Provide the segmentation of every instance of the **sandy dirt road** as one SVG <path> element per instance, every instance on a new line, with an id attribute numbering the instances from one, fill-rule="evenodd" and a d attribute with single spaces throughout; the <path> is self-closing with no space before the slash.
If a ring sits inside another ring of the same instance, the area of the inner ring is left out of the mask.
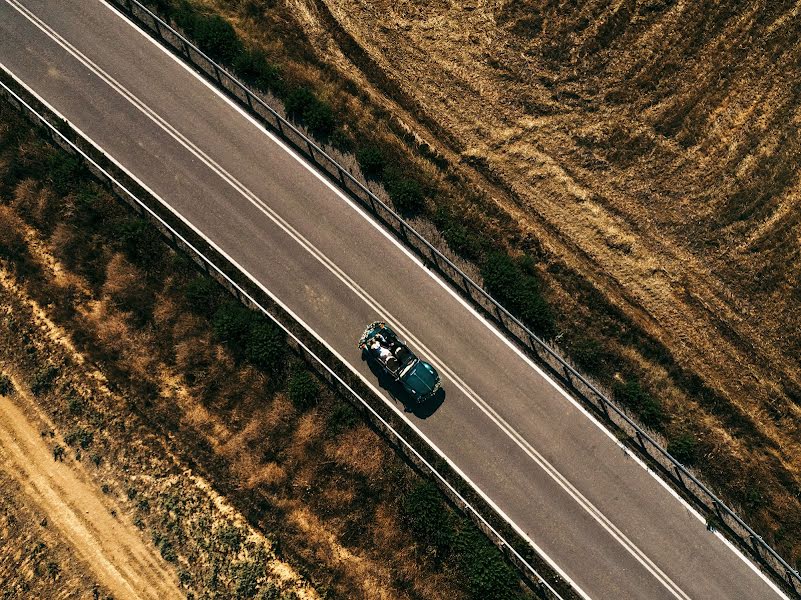
<path id="1" fill-rule="evenodd" d="M 17 393 L 13 399 L 0 395 L 0 468 L 19 483 L 26 497 L 19 499 L 35 505 L 36 509 L 47 516 L 48 522 L 75 551 L 75 557 L 83 562 L 101 584 L 117 599 L 166 599 L 183 597 L 173 572 L 159 556 L 155 548 L 145 542 L 134 526 L 121 514 L 122 510 L 89 481 L 82 464 L 67 457 L 64 462 L 54 461 L 50 440 L 41 438 L 38 423 L 24 412 L 34 410 L 32 404 L 24 395 Z"/>

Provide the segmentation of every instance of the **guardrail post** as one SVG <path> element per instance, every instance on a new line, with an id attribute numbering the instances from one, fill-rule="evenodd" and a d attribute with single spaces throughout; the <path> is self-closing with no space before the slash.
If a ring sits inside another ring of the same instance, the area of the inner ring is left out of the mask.
<path id="1" fill-rule="evenodd" d="M 679 466 L 674 464 L 674 469 L 677 479 L 679 483 L 682 487 L 686 487 L 686 485 L 683 478 L 681 474 L 681 470 Z"/>

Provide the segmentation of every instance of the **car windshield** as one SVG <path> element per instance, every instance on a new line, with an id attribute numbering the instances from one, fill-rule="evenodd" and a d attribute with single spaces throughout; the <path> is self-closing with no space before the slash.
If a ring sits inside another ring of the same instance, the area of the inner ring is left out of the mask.
<path id="1" fill-rule="evenodd" d="M 411 361 L 402 369 L 402 370 L 399 375 L 400 378 L 404 378 L 411 370 L 416 364 L 419 360 L 420 359 L 415 359 Z"/>

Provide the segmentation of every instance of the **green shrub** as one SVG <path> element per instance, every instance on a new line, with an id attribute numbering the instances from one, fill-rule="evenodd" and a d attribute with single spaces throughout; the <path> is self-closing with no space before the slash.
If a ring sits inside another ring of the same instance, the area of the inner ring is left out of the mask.
<path id="1" fill-rule="evenodd" d="M 184 288 L 184 293 L 191 309 L 199 314 L 208 317 L 212 317 L 223 302 L 224 297 L 217 282 L 206 276 L 197 276 L 188 282 Z"/>
<path id="2" fill-rule="evenodd" d="M 294 89 L 286 96 L 285 105 L 288 116 L 300 120 L 312 133 L 325 138 L 333 132 L 335 125 L 333 111 L 329 104 L 318 98 L 310 88 L 304 86 Z"/>
<path id="3" fill-rule="evenodd" d="M 383 173 L 386 164 L 386 160 L 380 148 L 373 145 L 368 145 L 357 150 L 356 157 L 361 170 L 365 177 L 375 179 L 380 177 Z"/>
<path id="4" fill-rule="evenodd" d="M 182 25 L 192 37 L 200 49 L 215 61 L 229 65 L 244 51 L 244 47 L 236 32 L 230 23 L 220 16 L 215 14 L 208 15 L 195 13 L 182 17 Z"/>
<path id="5" fill-rule="evenodd" d="M 33 377 L 31 384 L 31 390 L 34 395 L 38 396 L 46 393 L 51 390 L 58 374 L 58 368 L 52 365 L 48 365 L 37 370 Z"/>
<path id="6" fill-rule="evenodd" d="M 259 49 L 248 49 L 238 55 L 234 61 L 232 66 L 237 75 L 246 82 L 261 90 L 279 91 L 282 86 L 281 72 L 278 67 L 268 62 L 264 53 Z"/>
<path id="7" fill-rule="evenodd" d="M 303 410 L 309 408 L 315 404 L 318 400 L 320 391 L 318 383 L 310 373 L 304 369 L 296 369 L 292 373 L 289 379 L 287 390 L 288 396 L 291 401 L 298 409 Z"/>
<path id="8" fill-rule="evenodd" d="M 65 448 L 57 443 L 53 449 L 53 457 L 55 461 L 62 461 L 64 457 L 65 453 Z"/>
<path id="9" fill-rule="evenodd" d="M 243 540 L 243 537 L 239 529 L 230 525 L 228 525 L 218 530 L 217 537 L 223 545 L 229 548 L 234 553 L 238 552 Z"/>
<path id="10" fill-rule="evenodd" d="M 258 317 L 248 332 L 246 350 L 247 358 L 257 367 L 269 370 L 278 370 L 283 366 L 287 353 L 286 339 L 283 331 L 270 321 L 263 317 Z"/>
<path id="11" fill-rule="evenodd" d="M 695 461 L 697 457 L 697 441 L 695 437 L 688 433 L 682 433 L 668 439 L 667 452 L 673 456 L 678 461 L 684 465 L 692 465 Z"/>
<path id="12" fill-rule="evenodd" d="M 480 269 L 486 288 L 493 297 L 537 334 L 547 338 L 552 337 L 556 331 L 552 312 L 541 294 L 539 280 L 531 271 L 525 260 L 515 261 L 506 254 L 495 252 L 488 255 Z"/>
<path id="13" fill-rule="evenodd" d="M 329 417 L 327 431 L 334 435 L 353 428 L 361 421 L 361 417 L 353 406 L 349 402 L 343 401 L 339 401 L 334 406 Z"/>
<path id="14" fill-rule="evenodd" d="M 13 394 L 14 390 L 13 384 L 9 376 L 4 373 L 0 373 L 0 395 L 7 396 Z"/>
<path id="15" fill-rule="evenodd" d="M 617 383 L 614 387 L 614 396 L 616 400 L 636 413 L 642 423 L 655 429 L 660 429 L 663 425 L 665 417 L 664 413 L 660 404 L 657 400 L 641 387 L 640 383 L 635 379 L 630 379 L 623 383 Z"/>
<path id="16" fill-rule="evenodd" d="M 218 339 L 229 344 L 234 351 L 241 352 L 244 350 L 246 341 L 253 321 L 253 316 L 249 310 L 237 302 L 232 300 L 228 300 L 219 306 L 215 312 L 212 321 L 214 332 Z"/>
<path id="17" fill-rule="evenodd" d="M 47 160 L 47 180 L 58 195 L 64 196 L 73 191 L 78 182 L 85 174 L 82 162 L 80 158 L 59 149 L 53 149 Z"/>
<path id="18" fill-rule="evenodd" d="M 91 445 L 93 441 L 93 433 L 83 428 L 78 428 L 67 434 L 64 439 L 66 444 L 72 447 L 79 447 L 84 450 L 87 450 Z"/>
<path id="19" fill-rule="evenodd" d="M 431 547 L 435 555 L 440 558 L 450 551 L 455 537 L 455 521 L 454 517 L 445 504 L 437 487 L 429 481 L 422 481 L 403 497 L 402 506 L 404 519 L 413 534 L 423 543 Z"/>
<path id="20" fill-rule="evenodd" d="M 385 178 L 384 186 L 395 207 L 400 214 L 405 215 L 414 215 L 420 213 L 425 207 L 425 197 L 422 187 L 418 181 L 409 178 L 396 176 L 394 174 Z"/>
<path id="21" fill-rule="evenodd" d="M 258 590 L 259 582 L 265 575 L 264 566 L 257 562 L 248 561 L 237 565 L 234 569 L 233 580 L 235 584 L 235 597 L 240 599 L 253 598 Z"/>
<path id="22" fill-rule="evenodd" d="M 124 218 L 118 222 L 114 228 L 113 234 L 119 249 L 134 263 L 149 270 L 153 268 L 159 262 L 163 249 L 161 238 L 155 227 L 143 218 L 133 217 L 135 218 Z"/>
<path id="23" fill-rule="evenodd" d="M 455 548 L 460 571 L 465 575 L 471 596 L 477 600 L 482 600 L 488 598 L 495 600 L 510 600 L 517 597 L 519 589 L 518 577 L 514 570 L 509 566 L 498 549 L 488 541 L 482 533 L 471 525 L 467 525 L 460 529 L 455 539 Z"/>
<path id="24" fill-rule="evenodd" d="M 439 205 L 433 216 L 433 222 L 445 239 L 451 249 L 460 256 L 468 260 L 477 260 L 483 257 L 492 245 L 491 241 L 481 232 L 463 222 L 460 218 L 456 217 L 450 209 Z"/>

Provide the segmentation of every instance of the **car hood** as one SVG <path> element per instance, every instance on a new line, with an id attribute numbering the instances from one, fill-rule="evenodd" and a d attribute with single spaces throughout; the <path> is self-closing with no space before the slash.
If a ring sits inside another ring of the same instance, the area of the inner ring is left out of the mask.
<path id="1" fill-rule="evenodd" d="M 417 362 L 402 379 L 402 383 L 409 388 L 421 396 L 427 395 L 434 391 L 436 385 L 439 381 L 439 376 L 431 365 L 422 360 L 418 360 Z"/>

